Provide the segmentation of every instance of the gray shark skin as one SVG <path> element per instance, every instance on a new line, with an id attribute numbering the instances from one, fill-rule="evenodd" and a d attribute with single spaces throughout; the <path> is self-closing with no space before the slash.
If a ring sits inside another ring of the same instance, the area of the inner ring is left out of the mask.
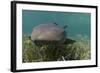
<path id="1" fill-rule="evenodd" d="M 31 35 L 31 39 L 33 42 L 36 41 L 48 41 L 53 42 L 51 41 L 55 42 L 53 41 L 57 42 L 60 42 L 61 43 L 65 41 L 67 36 L 65 29 L 66 27 L 67 26 L 61 27 L 56 23 L 50 23 L 48 24 L 41 24 L 33 28 L 32 34 Z"/>

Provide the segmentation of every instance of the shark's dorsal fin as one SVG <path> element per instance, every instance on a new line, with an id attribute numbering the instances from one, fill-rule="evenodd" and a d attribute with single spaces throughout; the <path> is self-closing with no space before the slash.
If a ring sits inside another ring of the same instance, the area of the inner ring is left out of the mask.
<path id="1" fill-rule="evenodd" d="M 62 28 L 66 29 L 68 26 L 69 25 L 66 25 Z"/>
<path id="2" fill-rule="evenodd" d="M 55 25 L 59 25 L 55 22 L 54 23 Z"/>

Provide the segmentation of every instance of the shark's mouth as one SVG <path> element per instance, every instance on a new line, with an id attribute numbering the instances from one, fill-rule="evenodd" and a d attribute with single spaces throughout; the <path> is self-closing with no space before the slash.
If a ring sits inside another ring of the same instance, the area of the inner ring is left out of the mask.
<path id="1" fill-rule="evenodd" d="M 51 40 L 53 41 L 41 40 L 35 40 L 33 41 L 36 45 L 40 46 L 45 45 L 50 45 L 52 46 L 57 45 L 62 43 L 59 41 Z"/>
<path id="2" fill-rule="evenodd" d="M 34 40 L 33 42 L 38 46 L 46 45 L 55 46 L 60 46 L 68 44 L 73 44 L 71 43 L 77 42 L 75 40 L 67 39 L 66 40 L 62 42 L 63 41 L 58 41 L 54 40 L 50 41 L 51 40 Z"/>

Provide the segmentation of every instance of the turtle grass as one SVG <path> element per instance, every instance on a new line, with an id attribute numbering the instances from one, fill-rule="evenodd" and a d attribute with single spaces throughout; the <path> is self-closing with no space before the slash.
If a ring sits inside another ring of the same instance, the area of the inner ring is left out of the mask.
<path id="1" fill-rule="evenodd" d="M 90 47 L 90 41 L 88 40 L 83 40 L 79 39 L 81 40 L 76 40 L 66 39 L 65 43 L 61 44 L 57 44 L 59 43 L 50 45 L 48 44 L 40 45 L 40 46 L 33 43 L 28 35 L 24 35 L 23 38 L 23 44 L 22 42 L 23 46 L 23 53 L 22 51 L 23 57 L 22 55 L 23 60 L 22 60 L 24 63 L 29 62 L 38 62 L 53 61 L 60 61 L 75 60 L 86 60 L 91 58 Z"/>

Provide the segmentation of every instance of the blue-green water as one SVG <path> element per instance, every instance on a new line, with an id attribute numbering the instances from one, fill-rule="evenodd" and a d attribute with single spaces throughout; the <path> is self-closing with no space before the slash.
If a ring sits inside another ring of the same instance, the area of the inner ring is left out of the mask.
<path id="1" fill-rule="evenodd" d="M 90 40 L 91 33 L 90 35 L 91 31 L 91 14 L 89 13 L 83 13 L 69 12 L 55 12 L 51 11 L 53 12 L 49 11 L 41 11 L 27 10 L 23 10 L 22 13 L 22 19 L 23 29 L 23 33 L 27 34 L 31 34 L 32 33 L 32 29 L 36 26 L 40 24 L 51 23 L 56 23 L 60 26 L 62 27 L 66 25 L 68 25 L 68 27 L 66 29 L 67 32 L 69 37 L 73 37 L 79 35 L 88 37 Z"/>

